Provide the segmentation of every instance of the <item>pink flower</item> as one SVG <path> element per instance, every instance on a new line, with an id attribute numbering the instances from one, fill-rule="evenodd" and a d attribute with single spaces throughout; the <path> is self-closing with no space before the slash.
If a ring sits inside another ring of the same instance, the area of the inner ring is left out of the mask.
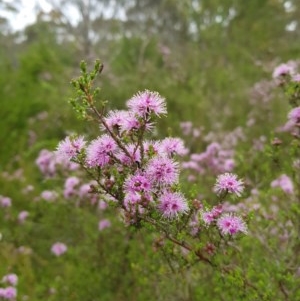
<path id="1" fill-rule="evenodd" d="M 141 117 L 145 117 L 150 114 L 153 113 L 156 115 L 166 114 L 167 112 L 165 103 L 165 99 L 162 97 L 156 92 L 152 92 L 148 90 L 146 90 L 142 92 L 139 92 L 135 95 L 127 102 L 127 106 L 131 109 L 131 111 Z"/>
<path id="2" fill-rule="evenodd" d="M 15 300 L 17 295 L 17 291 L 15 287 L 10 286 L 5 288 L 0 288 L 0 298 L 6 299 L 9 300 Z"/>
<path id="3" fill-rule="evenodd" d="M 214 222 L 215 219 L 213 214 L 211 213 L 213 212 L 207 211 L 203 211 L 201 214 L 202 219 L 206 225 L 210 225 L 213 221 Z"/>
<path id="4" fill-rule="evenodd" d="M 51 176 L 50 177 L 54 175 L 56 170 L 55 163 L 56 165 L 55 158 L 55 153 L 45 149 L 44 149 L 42 150 L 41 150 L 35 162 L 39 168 L 42 173 L 47 176 Z"/>
<path id="5" fill-rule="evenodd" d="M 74 176 L 67 178 L 64 185 L 66 189 L 67 188 L 72 188 L 72 189 L 80 183 L 80 181 L 78 177 Z"/>
<path id="6" fill-rule="evenodd" d="M 107 117 L 104 118 L 104 120 L 110 130 L 113 131 L 115 130 L 120 131 L 123 126 L 125 120 L 127 119 L 129 112 L 124 110 L 117 110 L 113 111 L 113 110 L 109 112 Z M 102 130 L 106 130 L 104 126 L 101 126 Z"/>
<path id="7" fill-rule="evenodd" d="M 125 194 L 124 200 L 124 204 L 127 209 L 131 209 L 129 208 L 133 205 L 139 204 L 140 203 L 142 198 L 140 193 L 134 192 L 129 191 L 129 192 Z"/>
<path id="8" fill-rule="evenodd" d="M 300 107 L 297 107 L 293 109 L 289 112 L 288 117 L 288 119 L 295 124 L 299 122 L 300 122 Z"/>
<path id="9" fill-rule="evenodd" d="M 66 137 L 65 140 L 61 141 L 58 145 L 57 150 L 56 152 L 60 155 L 66 157 L 67 159 L 71 159 L 79 154 L 80 152 L 84 147 L 86 143 L 84 140 L 84 137 L 80 136 L 78 138 Z"/>
<path id="10" fill-rule="evenodd" d="M 117 133 L 128 132 L 132 131 L 137 130 L 141 127 L 141 122 L 140 122 L 138 117 L 132 112 L 120 110 L 121 111 L 111 111 L 105 119 L 106 122 L 108 126 L 111 131 L 117 131 Z M 149 130 L 153 129 L 153 124 L 148 122 L 145 129 Z M 104 125 L 100 128 L 105 129 Z"/>
<path id="11" fill-rule="evenodd" d="M 160 150 L 161 145 L 159 141 L 153 141 L 145 140 L 143 144 L 144 150 L 144 154 L 149 157 L 153 157 L 151 156 L 158 154 Z"/>
<path id="12" fill-rule="evenodd" d="M 89 166 L 92 167 L 98 166 L 103 167 L 109 163 L 110 159 L 110 155 L 114 153 L 117 149 L 117 145 L 115 141 L 109 135 L 105 134 L 97 139 L 92 141 L 90 145 L 87 148 L 87 156 L 86 160 Z"/>
<path id="13" fill-rule="evenodd" d="M 45 190 L 45 192 L 44 190 L 41 194 L 41 198 L 42 198 L 47 201 L 54 201 L 57 197 L 57 193 L 54 191 Z"/>
<path id="14" fill-rule="evenodd" d="M 104 229 L 109 227 L 111 226 L 111 222 L 107 219 L 104 219 L 100 221 L 98 225 L 98 227 L 99 231 L 105 230 Z"/>
<path id="15" fill-rule="evenodd" d="M 136 150 L 136 145 L 132 144 L 129 144 L 125 146 L 128 153 L 129 153 L 130 157 L 128 157 L 128 155 L 122 151 L 119 151 L 116 155 L 116 156 L 121 162 L 123 164 L 127 165 L 136 164 L 136 162 L 140 162 L 140 152 L 139 148 L 137 149 Z"/>
<path id="16" fill-rule="evenodd" d="M 222 206 L 220 205 L 216 206 L 214 206 L 211 211 L 202 211 L 201 215 L 203 220 L 206 225 L 210 225 L 213 222 L 220 216 L 223 211 Z"/>
<path id="17" fill-rule="evenodd" d="M 74 176 L 66 179 L 64 186 L 64 196 L 65 198 L 69 198 L 78 193 L 76 191 L 75 189 L 76 187 L 80 182 L 79 178 L 78 178 Z"/>
<path id="18" fill-rule="evenodd" d="M 292 76 L 292 81 L 295 82 L 300 83 L 300 74 L 299 73 Z"/>
<path id="19" fill-rule="evenodd" d="M 191 133 L 193 126 L 192 122 L 188 121 L 184 122 L 182 122 L 180 123 L 180 127 L 183 132 L 183 135 L 189 135 Z"/>
<path id="20" fill-rule="evenodd" d="M 278 178 L 271 182 L 271 187 L 280 187 L 284 192 L 288 194 L 292 194 L 294 189 L 292 180 L 286 175 L 284 174 Z"/>
<path id="21" fill-rule="evenodd" d="M 170 138 L 165 138 L 165 139 L 161 141 L 161 145 L 160 147 L 161 151 L 166 153 L 168 156 L 172 156 L 176 154 L 182 156 L 187 154 L 188 152 L 188 150 L 184 147 L 184 143 L 182 139 L 169 137 Z"/>
<path id="22" fill-rule="evenodd" d="M 228 235 L 226 234 L 233 235 L 239 233 L 237 232 L 247 233 L 247 227 L 245 223 L 240 217 L 232 215 L 233 214 L 223 214 L 217 221 L 217 225 L 219 229 L 223 235 Z"/>
<path id="23" fill-rule="evenodd" d="M 56 243 L 52 245 L 51 250 L 52 253 L 57 256 L 57 257 L 62 255 L 63 254 L 67 251 L 67 247 L 64 243 L 58 242 L 56 242 Z"/>
<path id="24" fill-rule="evenodd" d="M 105 210 L 108 206 L 106 202 L 102 200 L 101 199 L 98 203 L 98 209 L 101 210 Z"/>
<path id="25" fill-rule="evenodd" d="M 176 183 L 178 180 L 179 175 L 178 168 L 178 163 L 173 161 L 172 159 L 165 157 L 154 157 L 154 158 L 150 160 L 147 167 L 145 172 L 148 178 L 154 183 L 160 184 L 163 185 L 170 185 Z"/>
<path id="26" fill-rule="evenodd" d="M 159 209 L 162 213 L 164 218 L 174 218 L 181 214 L 185 213 L 189 210 L 187 202 L 183 195 L 181 193 L 175 192 L 176 193 L 165 191 L 159 198 L 159 203 L 158 207 Z"/>
<path id="27" fill-rule="evenodd" d="M 130 175 L 125 181 L 124 186 L 124 190 L 127 192 L 150 192 L 151 190 L 151 183 L 149 179 L 142 173 L 137 173 L 133 175 Z"/>
<path id="28" fill-rule="evenodd" d="M 18 216 L 18 219 L 19 223 L 24 223 L 24 222 L 29 215 L 29 212 L 27 211 L 21 211 Z"/>
<path id="29" fill-rule="evenodd" d="M 15 274 L 8 274 L 6 275 L 2 278 L 2 282 L 6 283 L 13 286 L 16 286 L 18 282 L 18 276 Z"/>
<path id="30" fill-rule="evenodd" d="M 230 173 L 226 173 L 218 176 L 217 179 L 216 183 L 214 187 L 214 191 L 218 194 L 220 194 L 223 192 L 233 193 L 237 195 L 238 196 L 240 196 L 244 189 L 243 181 L 237 179 L 237 175 Z"/>
<path id="31" fill-rule="evenodd" d="M 290 64 L 281 64 L 275 68 L 272 75 L 274 77 L 272 78 L 277 78 L 281 76 L 290 75 L 294 73 L 294 67 Z"/>
<path id="32" fill-rule="evenodd" d="M 0 207 L 4 208 L 11 207 L 12 203 L 11 198 L 3 196 L 0 196 Z"/>
<path id="33" fill-rule="evenodd" d="M 84 184 L 80 186 L 79 191 L 79 195 L 80 197 L 84 197 L 88 196 L 91 189 L 90 186 L 90 184 Z"/>

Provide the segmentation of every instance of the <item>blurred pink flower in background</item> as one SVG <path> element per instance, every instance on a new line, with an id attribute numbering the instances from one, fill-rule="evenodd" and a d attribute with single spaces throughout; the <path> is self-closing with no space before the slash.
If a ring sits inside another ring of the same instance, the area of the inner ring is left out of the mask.
<path id="1" fill-rule="evenodd" d="M 105 228 L 109 228 L 111 226 L 111 222 L 107 219 L 102 219 L 104 220 L 99 221 L 98 227 L 99 231 L 101 231 L 105 229 Z"/>
<path id="2" fill-rule="evenodd" d="M 56 242 L 56 243 L 52 245 L 51 250 L 52 253 L 57 256 L 61 256 L 63 254 L 67 251 L 67 247 L 64 243 L 58 242 Z"/>
<path id="3" fill-rule="evenodd" d="M 57 151 L 56 151 L 58 155 L 60 155 L 68 159 L 72 159 L 73 157 L 77 156 L 84 147 L 86 143 L 84 139 L 84 137 L 80 136 L 76 138 L 68 137 L 67 137 L 62 141 L 58 144 Z"/>
<path id="4" fill-rule="evenodd" d="M 4 208 L 8 207 L 12 207 L 11 206 L 12 203 L 11 198 L 3 196 L 0 196 L 0 207 Z"/>
<path id="5" fill-rule="evenodd" d="M 46 190 L 41 193 L 41 198 L 47 201 L 54 201 L 57 197 L 57 193 L 54 191 Z"/>
<path id="6" fill-rule="evenodd" d="M 18 215 L 18 219 L 19 223 L 23 223 L 29 215 L 29 212 L 27 211 L 21 211 Z"/>
<path id="7" fill-rule="evenodd" d="M 286 175 L 284 174 L 282 175 L 273 181 L 271 183 L 271 187 L 275 188 L 276 187 L 280 187 L 284 192 L 288 194 L 292 194 L 294 190 L 293 184 L 292 180 Z"/>
<path id="8" fill-rule="evenodd" d="M 290 75 L 292 75 L 295 71 L 295 65 L 290 62 L 286 63 L 281 64 L 274 69 L 273 74 L 272 73 L 273 78 L 277 78 L 281 76 Z"/>
<path id="9" fill-rule="evenodd" d="M 2 282 L 13 286 L 16 286 L 18 282 L 18 276 L 16 274 L 12 273 L 13 274 L 9 274 L 5 275 L 2 279 Z"/>
<path id="10" fill-rule="evenodd" d="M 17 295 L 17 291 L 15 287 L 10 286 L 5 288 L 0 288 L 0 296 L 1 300 L 2 298 L 8 300 L 15 300 Z"/>

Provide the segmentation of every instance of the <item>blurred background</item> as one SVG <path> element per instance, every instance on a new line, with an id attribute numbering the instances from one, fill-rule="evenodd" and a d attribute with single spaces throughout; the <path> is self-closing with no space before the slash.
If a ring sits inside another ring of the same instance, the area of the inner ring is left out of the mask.
<path id="1" fill-rule="evenodd" d="M 66 101 L 72 91 L 69 85 L 70 80 L 78 74 L 79 61 L 85 60 L 91 63 L 99 57 L 105 66 L 101 83 L 104 99 L 109 99 L 113 107 L 122 107 L 125 100 L 140 89 L 156 90 L 168 99 L 169 120 L 179 121 L 190 120 L 199 125 L 209 124 L 211 128 L 222 122 L 225 127 L 234 127 L 245 124 L 250 109 L 248 89 L 264 77 L 269 78 L 274 66 L 283 61 L 296 58 L 299 53 L 300 32 L 299 28 L 300 10 L 298 1 L 268 0 L 234 1 L 176 0 L 99 1 L 95 0 L 75 1 L 38 1 L 2 0 L 0 4 L 1 30 L 0 80 L 2 89 L 1 106 L 1 146 L 1 167 L 7 164 L 9 159 L 21 151 L 28 151 L 28 119 L 45 110 L 49 115 L 43 131 L 43 140 L 63 136 L 65 131 L 82 126 L 75 122 Z"/>

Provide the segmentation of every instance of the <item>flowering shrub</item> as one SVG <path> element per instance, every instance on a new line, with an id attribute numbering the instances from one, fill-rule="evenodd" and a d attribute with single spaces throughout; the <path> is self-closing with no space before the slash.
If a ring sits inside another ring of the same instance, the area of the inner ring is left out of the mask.
<path id="1" fill-rule="evenodd" d="M 229 240 L 228 235 L 232 237 L 237 234 L 247 232 L 247 226 L 241 217 L 226 213 L 222 214 L 222 202 L 227 194 L 234 194 L 240 197 L 244 188 L 243 183 L 236 175 L 227 173 L 219 176 L 215 186 L 215 191 L 220 197 L 218 208 L 219 214 L 213 214 L 208 227 L 207 218 L 200 219 L 208 213 L 201 213 L 203 206 L 200 201 L 191 199 L 181 191 L 179 182 L 180 170 L 177 158 L 188 153 L 181 139 L 168 137 L 162 140 L 149 140 L 148 136 L 154 128 L 156 118 L 167 114 L 165 99 L 156 92 L 147 90 L 139 92 L 127 101 L 127 110 L 106 112 L 106 103 L 102 102 L 98 105 L 95 99 L 99 91 L 92 89 L 93 80 L 102 70 L 100 63 L 96 62 L 94 70 L 90 73 L 87 72 L 85 63 L 81 64 L 82 75 L 72 82 L 78 96 L 70 101 L 81 118 L 94 120 L 103 134 L 88 143 L 83 136 L 69 136 L 59 143 L 56 154 L 80 165 L 95 182 L 91 187 L 91 192 L 100 195 L 102 199 L 116 207 L 123 218 L 124 223 L 129 226 L 152 228 L 158 235 L 162 235 L 162 240 L 167 240 L 191 253 L 193 260 L 200 260 L 213 265 L 213 261 L 205 256 L 205 247 L 198 247 L 199 243 L 215 245 L 215 252 L 220 251 L 225 246 L 220 242 Z M 212 233 L 209 241 L 203 241 L 196 235 L 191 235 L 189 227 L 192 219 L 194 228 L 201 229 L 201 223 L 206 225 L 202 231 L 207 231 Z M 65 197 L 72 193 L 74 187 L 80 181 L 74 177 L 68 179 L 65 185 Z M 103 221 L 98 227 L 104 229 Z M 194 222 L 199 219 L 198 223 Z"/>
<path id="2" fill-rule="evenodd" d="M 299 300 L 299 294 L 299 180 L 299 138 L 297 64 L 291 64 L 277 70 L 272 81 L 262 81 L 257 89 L 264 92 L 259 97 L 264 97 L 263 107 L 266 111 L 275 94 L 276 85 L 286 93 L 292 107 L 285 114 L 290 127 L 275 129 L 273 137 L 253 119 L 246 120 L 245 127 L 237 126 L 232 132 L 218 128 L 205 134 L 204 127 L 197 127 L 188 121 L 180 124 L 187 144 L 181 138 L 168 137 L 159 139 L 158 120 L 167 114 L 167 107 L 164 99 L 159 93 L 145 90 L 136 94 L 128 100 L 124 110 L 109 110 L 110 104 L 98 100 L 98 90 L 93 90 L 93 82 L 102 69 L 98 61 L 94 70 L 88 73 L 85 64 L 81 65 L 82 75 L 73 82 L 77 95 L 70 101 L 80 117 L 96 126 L 96 136 L 70 134 L 58 144 L 56 151 L 41 150 L 35 163 L 42 175 L 35 184 L 28 180 L 21 169 L 11 175 L 5 174 L 8 184 L 15 193 L 9 194 L 4 190 L 0 197 L 1 231 L 3 243 L 0 254 L 6 264 L 1 266 L 3 277 L 0 287 L 0 300 L 15 300 L 17 292 L 15 286 L 18 282 L 18 298 L 25 300 L 29 296 L 34 300 L 70 300 L 97 299 L 99 295 L 105 300 L 131 300 L 136 293 L 136 300 L 165 299 L 166 295 L 175 300 Z M 20 278 L 16 278 L 10 271 L 16 271 Z M 268 93 L 272 87 L 272 98 Z M 157 289 L 158 279 L 162 281 Z"/>

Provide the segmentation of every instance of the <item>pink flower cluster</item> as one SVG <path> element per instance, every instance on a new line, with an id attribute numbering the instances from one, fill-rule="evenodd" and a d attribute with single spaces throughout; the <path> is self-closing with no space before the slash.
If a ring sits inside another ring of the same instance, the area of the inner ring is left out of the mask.
<path id="1" fill-rule="evenodd" d="M 82 137 L 72 140 L 68 137 L 58 145 L 57 153 L 74 160 L 79 159 L 78 154 L 83 153 L 81 164 L 88 168 L 101 173 L 100 184 L 106 193 L 117 187 L 116 182 L 123 191 L 124 195 L 122 202 L 123 209 L 133 215 L 137 211 L 142 214 L 146 211 L 155 208 L 166 218 L 173 218 L 188 211 L 187 202 L 182 193 L 173 191 L 172 187 L 178 183 L 179 175 L 179 166 L 173 157 L 184 155 L 188 152 L 181 139 L 168 137 L 160 141 L 151 141 L 137 138 L 153 127 L 153 117 L 162 115 L 167 113 L 165 101 L 158 93 L 146 90 L 137 94 L 127 101 L 128 111 L 111 111 L 103 119 L 103 123 L 100 128 L 107 132 L 87 144 Z M 64 196 L 68 198 L 74 195 L 79 184 L 78 178 L 68 178 L 65 183 Z"/>
<path id="2" fill-rule="evenodd" d="M 182 162 L 182 168 L 194 170 L 198 174 L 204 175 L 208 171 L 213 174 L 217 174 L 221 172 L 230 171 L 234 168 L 235 164 L 233 157 L 235 151 L 223 149 L 221 145 L 216 142 L 212 142 L 214 143 L 209 144 L 204 152 L 191 154 L 190 161 Z"/>
<path id="3" fill-rule="evenodd" d="M 247 233 L 247 227 L 245 223 L 242 218 L 238 216 L 231 213 L 223 213 L 222 215 L 223 210 L 221 206 L 217 206 L 212 208 L 212 210 L 208 211 L 202 211 L 201 214 L 202 219 L 206 226 L 215 225 L 216 225 L 218 229 L 222 235 L 234 235 L 240 232 L 241 233 Z"/>
<path id="4" fill-rule="evenodd" d="M 47 177 L 53 177 L 56 173 L 58 168 L 60 167 L 64 170 L 74 170 L 78 169 L 79 165 L 75 163 L 70 161 L 67 156 L 68 155 L 62 155 L 62 151 L 54 152 L 49 151 L 45 149 L 41 150 L 37 159 L 36 158 L 36 163 L 42 174 Z"/>
<path id="5" fill-rule="evenodd" d="M 234 157 L 235 153 L 234 148 L 240 140 L 245 140 L 246 138 L 242 128 L 238 127 L 231 132 L 221 133 L 210 132 L 204 135 L 204 128 L 195 128 L 191 122 L 184 122 L 180 124 L 184 135 L 193 135 L 192 139 L 202 134 L 202 141 L 207 144 L 206 149 L 200 153 L 192 153 L 189 158 L 189 160 L 182 163 L 182 168 L 190 171 L 188 178 L 189 181 L 196 181 L 199 175 L 209 174 L 213 175 L 217 175 L 221 173 L 232 171 L 235 166 L 235 162 Z M 199 140 L 197 137 L 197 145 L 199 144 Z M 190 148 L 193 149 L 193 141 Z"/>
<path id="6" fill-rule="evenodd" d="M 18 276 L 15 274 L 6 274 L 2 279 L 2 283 L 10 285 L 5 288 L 0 288 L 0 299 L 6 300 L 10 300 L 12 301 L 16 300 L 17 294 L 17 290 L 15 286 L 18 284 Z"/>
<path id="7" fill-rule="evenodd" d="M 93 185 L 104 201 L 112 201 L 120 210 L 125 223 L 139 225 L 141 221 L 160 219 L 165 223 L 172 220 L 172 226 L 184 214 L 192 235 L 196 235 L 200 230 L 200 215 L 207 226 L 214 224 L 222 234 L 228 234 L 233 235 L 239 232 L 246 233 L 246 226 L 242 219 L 236 216 L 223 214 L 222 205 L 215 206 L 209 211 L 200 211 L 204 207 L 190 204 L 180 189 L 179 180 L 180 166 L 177 160 L 177 156 L 184 156 L 189 152 L 180 138 L 168 137 L 157 141 L 147 140 L 148 131 L 153 130 L 155 122 L 154 118 L 167 113 L 164 98 L 157 93 L 146 90 L 135 95 L 127 101 L 127 110 L 115 110 L 99 116 L 101 135 L 89 142 L 85 142 L 84 137 L 74 138 L 68 137 L 58 145 L 56 153 L 63 157 L 79 164 L 96 180 Z M 182 165 L 188 168 L 192 167 L 199 173 L 203 174 L 205 169 L 209 169 L 216 173 L 232 170 L 234 164 L 232 147 L 243 134 L 238 128 L 236 133 L 227 136 L 224 146 L 215 142 L 210 143 L 203 154 L 193 154 L 190 161 Z M 243 183 L 235 174 L 225 173 L 217 178 L 215 193 L 225 195 L 229 193 L 240 196 L 244 188 Z M 89 191 L 89 184 L 80 185 L 81 181 L 74 176 L 66 179 L 64 189 L 64 198 L 70 198 L 76 196 L 83 198 Z M 57 242 L 52 248 L 52 252 L 58 256 L 66 251 L 66 247 Z M 112 225 L 108 219 L 101 219 L 98 224 L 98 230 L 102 231 Z M 199 136 L 201 131 L 193 131 L 191 124 L 185 124 L 185 133 L 193 132 L 194 137 Z M 213 134 L 207 141 L 214 138 Z M 195 208 L 191 212 L 191 205 Z"/>

